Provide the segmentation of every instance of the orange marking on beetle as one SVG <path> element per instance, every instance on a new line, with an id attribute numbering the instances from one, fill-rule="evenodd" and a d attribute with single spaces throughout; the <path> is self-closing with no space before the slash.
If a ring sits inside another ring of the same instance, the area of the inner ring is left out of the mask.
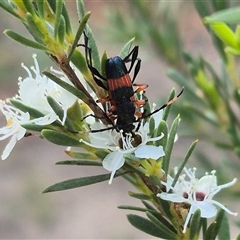
<path id="1" fill-rule="evenodd" d="M 124 87 L 130 87 L 132 86 L 132 82 L 130 77 L 127 73 L 126 75 L 120 78 L 114 79 L 108 79 L 107 81 L 109 90 L 112 91 L 113 91 L 119 88 Z"/>

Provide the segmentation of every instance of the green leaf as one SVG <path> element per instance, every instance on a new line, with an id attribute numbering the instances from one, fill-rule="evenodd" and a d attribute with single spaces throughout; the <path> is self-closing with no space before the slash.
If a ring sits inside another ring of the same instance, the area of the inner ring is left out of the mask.
<path id="1" fill-rule="evenodd" d="M 16 41 L 26 46 L 37 49 L 45 51 L 48 51 L 48 48 L 44 45 L 37 42 L 35 42 L 22 36 L 11 30 L 6 30 L 5 29 L 4 34 Z"/>
<path id="2" fill-rule="evenodd" d="M 85 99 L 86 97 L 84 93 L 75 87 L 62 80 L 51 73 L 46 71 L 43 71 L 44 76 L 45 75 L 60 86 L 65 89 L 69 92 L 70 92 L 74 95 L 80 99 Z"/>
<path id="3" fill-rule="evenodd" d="M 0 7 L 4 9 L 6 11 L 19 19 L 23 21 L 23 20 L 14 10 L 14 9 L 11 4 L 10 5 L 8 1 L 0 1 Z"/>
<path id="4" fill-rule="evenodd" d="M 226 45 L 236 49 L 239 49 L 238 45 L 236 41 L 234 32 L 224 23 L 220 23 L 221 22 L 217 23 L 213 23 L 210 25 L 213 31 Z"/>
<path id="5" fill-rule="evenodd" d="M 129 196 L 139 199 L 144 200 L 150 200 L 152 197 L 146 194 L 140 193 L 135 193 L 130 191 L 128 192 Z"/>
<path id="6" fill-rule="evenodd" d="M 68 36 L 72 37 L 72 30 L 70 20 L 67 9 L 66 8 L 65 4 L 64 2 L 62 12 L 62 16 L 64 17 L 66 29 L 66 34 L 67 32 Z"/>
<path id="7" fill-rule="evenodd" d="M 162 122 L 160 122 L 156 132 L 155 136 L 159 136 L 163 133 L 164 134 L 163 138 L 159 139 L 161 140 L 156 141 L 156 145 L 159 146 L 161 145 L 165 149 L 167 143 L 168 135 L 168 127 L 167 123 L 163 120 L 160 121 Z"/>
<path id="8" fill-rule="evenodd" d="M 73 134 L 68 133 L 64 133 L 59 131 L 44 129 L 41 133 L 44 138 L 53 143 L 58 145 L 67 146 L 76 146 L 80 147 L 82 144 L 78 141 L 80 140 L 75 138 Z"/>
<path id="9" fill-rule="evenodd" d="M 170 210 L 170 203 L 168 201 L 164 200 L 159 197 L 158 196 L 158 201 L 160 205 L 162 210 L 168 218 L 168 219 L 172 219 L 173 218 L 172 214 Z"/>
<path id="10" fill-rule="evenodd" d="M 174 178 L 174 182 L 173 180 L 172 186 L 174 187 L 179 178 L 180 175 L 183 169 L 187 163 L 195 147 L 198 142 L 198 140 L 195 140 L 191 145 L 187 152 L 183 161 L 179 167 L 177 173 Z"/>
<path id="11" fill-rule="evenodd" d="M 21 1 L 23 2 L 26 9 L 31 15 L 35 16 L 36 15 L 35 10 L 33 6 L 33 3 L 29 0 L 23 0 L 25 1 Z"/>
<path id="12" fill-rule="evenodd" d="M 156 209 L 146 201 L 142 200 L 141 202 L 142 202 L 147 209 L 147 210 L 151 212 L 152 211 L 156 212 Z"/>
<path id="13" fill-rule="evenodd" d="M 192 216 L 190 224 L 190 235 L 189 233 L 190 239 L 198 239 L 199 232 L 201 228 L 201 212 L 198 208 L 198 210 L 196 210 Z"/>
<path id="14" fill-rule="evenodd" d="M 119 54 L 119 57 L 123 59 L 127 56 L 130 51 L 132 47 L 132 45 L 135 39 L 135 37 L 133 38 L 126 43 L 122 49 Z"/>
<path id="15" fill-rule="evenodd" d="M 57 183 L 45 189 L 42 193 L 48 193 L 50 192 L 61 191 L 76 188 L 85 186 L 101 182 L 108 180 L 110 178 L 110 174 L 104 174 L 102 175 L 92 176 L 88 177 L 78 178 L 68 180 Z M 114 177 L 116 177 L 118 176 L 116 173 Z"/>
<path id="16" fill-rule="evenodd" d="M 35 20 L 32 14 L 28 13 L 26 15 L 27 24 L 30 29 L 31 32 L 36 39 L 43 39 L 45 38 L 44 34 L 39 27 L 38 23 Z"/>
<path id="17" fill-rule="evenodd" d="M 31 107 L 24 104 L 22 101 L 14 99 L 9 99 L 12 105 L 19 109 L 20 110 L 24 112 L 28 112 L 30 115 L 31 116 L 35 118 L 39 118 L 44 116 L 44 114 L 34 108 Z"/>
<path id="18" fill-rule="evenodd" d="M 154 129 L 155 131 L 155 120 L 152 116 L 149 121 L 149 135 L 153 135 Z M 161 135 L 156 135 L 159 136 Z"/>
<path id="19" fill-rule="evenodd" d="M 103 160 L 109 153 L 108 151 L 104 150 L 95 150 L 94 153 L 99 159 Z"/>
<path id="20" fill-rule="evenodd" d="M 79 42 L 79 40 L 86 26 L 88 20 L 91 14 L 90 12 L 87 12 L 85 16 L 82 18 L 78 27 L 78 29 L 75 36 L 74 40 L 68 55 L 68 61 L 70 61 L 73 54 Z"/>
<path id="21" fill-rule="evenodd" d="M 205 17 L 205 22 L 209 23 L 220 22 L 224 22 L 228 24 L 239 24 L 240 20 L 240 7 L 234 7 L 236 8 L 231 8 L 220 11 L 217 12 L 211 15 L 212 16 Z"/>
<path id="22" fill-rule="evenodd" d="M 21 126 L 26 129 L 29 130 L 33 131 L 40 132 L 44 129 L 52 129 L 52 126 L 50 125 L 39 125 L 32 123 L 34 124 L 22 124 Z"/>
<path id="23" fill-rule="evenodd" d="M 198 12 L 201 17 L 204 17 L 210 14 L 210 10 L 208 8 L 208 0 L 200 0 L 202 1 L 197 0 L 193 0 L 195 7 L 196 8 Z"/>
<path id="24" fill-rule="evenodd" d="M 124 154 L 124 158 L 127 160 L 136 162 L 140 162 L 144 159 L 140 158 L 139 158 L 134 155 L 130 153 L 126 153 L 128 154 Z"/>
<path id="25" fill-rule="evenodd" d="M 81 105 L 79 102 L 80 101 L 75 101 L 75 102 L 69 109 L 68 107 L 67 113 L 67 117 L 69 121 L 75 130 L 78 131 L 86 130 L 86 125 L 85 121 L 82 121 L 83 117 L 83 113 Z"/>
<path id="26" fill-rule="evenodd" d="M 78 49 L 74 49 L 76 50 L 72 53 L 70 61 L 71 59 L 71 61 L 84 76 L 87 79 L 92 78 L 91 73 L 90 73 L 86 62 L 85 57 Z"/>
<path id="27" fill-rule="evenodd" d="M 41 19 L 44 19 L 44 1 L 40 0 L 37 0 L 36 2 L 37 4 L 38 14 Z"/>
<path id="28" fill-rule="evenodd" d="M 129 210 L 133 210 L 143 212 L 145 212 L 149 209 L 134 206 L 124 205 L 118 206 L 119 209 Z M 156 210 L 153 211 L 156 212 Z"/>
<path id="29" fill-rule="evenodd" d="M 63 45 L 64 43 L 66 30 L 66 26 L 65 21 L 63 16 L 61 16 L 59 22 L 58 32 L 57 34 L 59 43 Z"/>
<path id="30" fill-rule="evenodd" d="M 180 120 L 180 116 L 178 115 L 175 119 L 173 123 L 169 132 L 168 138 L 166 146 L 164 150 L 165 152 L 165 156 L 163 158 L 163 169 L 165 172 L 167 176 L 168 172 L 170 160 L 171 155 L 174 143 L 175 138 L 177 131 Z"/>
<path id="31" fill-rule="evenodd" d="M 231 239 L 230 232 L 229 224 L 228 219 L 226 215 L 227 214 L 224 214 L 221 224 L 221 226 L 218 233 L 218 240 L 229 240 Z"/>
<path id="32" fill-rule="evenodd" d="M 240 240 L 240 233 L 239 233 L 236 239 L 236 240 Z"/>
<path id="33" fill-rule="evenodd" d="M 216 239 L 217 236 L 222 223 L 222 220 L 225 212 L 222 208 L 218 213 L 215 220 L 208 228 L 204 237 L 204 239 L 208 240 L 212 240 Z"/>
<path id="34" fill-rule="evenodd" d="M 75 159 L 98 159 L 94 153 L 88 152 L 87 153 L 83 152 L 78 152 L 70 150 L 66 149 L 68 150 L 65 150 L 65 153 L 71 157 Z"/>
<path id="35" fill-rule="evenodd" d="M 133 226 L 142 231 L 153 236 L 164 239 L 174 239 L 178 236 L 173 237 L 172 235 L 170 236 L 163 231 L 157 227 L 150 221 L 149 220 L 137 215 L 131 214 L 130 214 L 126 216 L 128 220 Z"/>
<path id="36" fill-rule="evenodd" d="M 76 2 L 77 6 L 77 10 L 79 18 L 79 19 L 83 18 L 83 17 L 86 13 L 85 5 L 83 0 L 77 0 Z"/>
<path id="37" fill-rule="evenodd" d="M 101 59 L 101 70 L 102 76 L 106 77 L 104 76 L 106 76 L 105 68 L 106 64 L 106 60 L 108 59 L 106 51 L 104 51 L 104 52 Z M 106 82 L 105 80 L 105 84 L 106 86 Z"/>
<path id="38" fill-rule="evenodd" d="M 99 54 L 96 42 L 93 34 L 91 30 L 88 26 L 87 24 L 86 26 L 86 30 L 87 36 L 89 39 L 89 46 L 87 47 L 90 47 L 92 51 L 91 50 L 92 55 L 93 65 L 101 74 L 101 66 Z"/>
<path id="39" fill-rule="evenodd" d="M 63 120 L 64 114 L 64 112 L 62 108 L 55 99 L 50 96 L 47 96 L 47 100 L 49 104 L 53 110 L 60 119 Z M 72 132 L 77 132 L 73 125 L 67 116 L 64 124 L 68 130 L 70 130 Z"/>
<path id="40" fill-rule="evenodd" d="M 63 5 L 63 0 L 58 0 L 57 2 L 56 0 L 55 16 L 54 31 L 54 37 L 56 38 L 58 35 L 60 24 Z"/>
<path id="41" fill-rule="evenodd" d="M 151 221 L 160 229 L 167 235 L 169 235 L 170 239 L 172 239 L 176 238 L 176 231 L 175 231 L 173 226 L 168 223 L 164 218 L 159 219 L 150 212 L 146 212 L 146 214 Z M 163 222 L 160 221 L 163 220 Z M 167 227 L 170 226 L 170 228 Z"/>
<path id="42" fill-rule="evenodd" d="M 61 161 L 54 163 L 57 165 L 72 165 L 87 166 L 102 166 L 102 162 L 90 160 L 67 160 L 65 161 Z M 89 156 L 88 157 L 86 152 L 86 159 L 92 159 Z"/>
<path id="43" fill-rule="evenodd" d="M 164 109 L 162 120 L 165 120 L 166 121 L 168 117 L 170 110 L 172 106 L 172 104 L 168 104 L 170 105 L 166 106 L 165 111 Z M 169 97 L 167 102 L 169 102 L 174 98 L 175 94 L 175 89 L 173 89 L 170 93 Z"/>

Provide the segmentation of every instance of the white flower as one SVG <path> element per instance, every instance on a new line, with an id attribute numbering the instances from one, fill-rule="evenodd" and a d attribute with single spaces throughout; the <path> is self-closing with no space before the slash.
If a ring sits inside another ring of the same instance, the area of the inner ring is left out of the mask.
<path id="1" fill-rule="evenodd" d="M 44 125 L 49 124 L 57 120 L 61 121 L 62 124 L 64 124 L 67 116 L 67 110 L 78 98 L 72 94 L 58 85 L 41 73 L 38 62 L 37 63 L 36 55 L 33 55 L 34 62 L 35 66 L 31 68 L 31 72 L 23 63 L 22 66 L 26 71 L 29 77 L 19 79 L 19 97 L 25 105 L 30 106 L 36 109 L 45 114 L 45 118 L 36 119 L 35 123 L 40 125 Z M 51 96 L 54 100 L 58 102 L 62 108 L 64 113 L 63 119 L 59 119 L 59 118 L 53 110 L 49 104 L 47 100 L 47 96 Z M 52 70 L 54 73 L 58 74 L 61 79 L 66 82 L 72 85 L 72 84 L 64 74 L 60 71 Z"/>
<path id="2" fill-rule="evenodd" d="M 174 179 L 168 175 L 167 178 L 167 182 L 162 181 L 162 185 L 166 186 L 166 191 L 156 195 L 161 198 L 168 201 L 179 203 L 187 203 L 191 205 L 183 227 L 183 233 L 185 233 L 192 214 L 198 209 L 201 211 L 201 217 L 206 218 L 214 217 L 218 211 L 214 205 L 216 205 L 223 209 L 230 214 L 236 216 L 237 213 L 232 212 L 228 209 L 222 204 L 212 199 L 216 193 L 218 193 L 221 189 L 229 187 L 236 183 L 237 179 L 235 178 L 229 183 L 217 186 L 217 179 L 215 175 L 215 171 L 212 171 L 210 176 L 207 172 L 206 175 L 199 179 L 195 177 L 196 168 L 187 170 L 188 169 L 184 168 L 185 174 L 181 175 L 173 188 L 172 184 Z M 186 175 L 190 180 L 185 180 Z M 172 191 L 168 193 L 169 189 Z"/>
<path id="3" fill-rule="evenodd" d="M 118 132 L 115 130 L 111 130 L 95 133 L 89 133 L 90 143 L 87 142 L 81 139 L 80 141 L 88 145 L 96 148 L 107 149 L 111 151 L 103 160 L 103 167 L 107 170 L 112 172 L 110 177 L 109 184 L 111 184 L 116 171 L 121 168 L 124 164 L 125 160 L 123 155 L 129 153 L 134 153 L 136 157 L 145 159 L 147 158 L 156 160 L 161 157 L 165 155 L 164 151 L 162 146 L 146 145 L 149 142 L 156 141 L 162 138 L 163 134 L 160 136 L 153 138 L 148 137 L 149 130 L 148 123 L 143 126 L 141 125 L 138 132 L 136 132 L 134 137 L 129 133 L 124 134 L 122 131 Z M 97 130 L 106 128 L 106 126 L 100 123 L 96 123 L 91 126 L 91 130 Z M 134 140 L 139 141 L 135 147 Z"/>
<path id="4" fill-rule="evenodd" d="M 5 139 L 9 137 L 11 137 L 10 141 L 9 142 L 5 148 L 1 156 L 1 159 L 4 160 L 8 157 L 15 145 L 16 145 L 17 141 L 24 137 L 26 130 L 20 125 L 28 122 L 30 118 L 29 114 L 21 111 L 1 100 L 0 101 L 0 109 L 5 116 L 6 117 L 6 121 L 7 123 L 5 127 L 0 128 L 0 141 Z"/>

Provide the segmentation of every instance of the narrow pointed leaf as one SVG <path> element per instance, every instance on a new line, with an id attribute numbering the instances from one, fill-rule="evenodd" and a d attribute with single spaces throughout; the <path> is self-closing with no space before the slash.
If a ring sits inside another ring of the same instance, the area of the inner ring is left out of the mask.
<path id="1" fill-rule="evenodd" d="M 11 30 L 6 30 L 5 29 L 4 34 L 16 41 L 26 46 L 37 49 L 45 51 L 48 51 L 48 48 L 44 45 L 39 43 L 26 38 L 22 36 Z"/>
<path id="2" fill-rule="evenodd" d="M 30 124 L 22 124 L 21 126 L 26 129 L 29 130 L 33 131 L 40 132 L 44 129 L 52 129 L 51 125 L 46 125 L 42 126 L 44 125 Z"/>
<path id="3" fill-rule="evenodd" d="M 230 233 L 229 222 L 227 217 L 225 213 L 222 220 L 221 226 L 218 233 L 218 239 L 221 240 L 230 240 L 231 238 Z"/>
<path id="4" fill-rule="evenodd" d="M 93 65 L 101 74 L 101 66 L 99 54 L 98 49 L 96 42 L 96 41 L 92 32 L 88 25 L 86 25 L 86 30 L 87 36 L 89 39 L 89 46 L 91 49 L 92 51 L 92 55 Z"/>
<path id="5" fill-rule="evenodd" d="M 32 14 L 28 13 L 27 12 L 26 17 L 27 23 L 30 29 L 32 34 L 33 34 L 35 38 L 40 39 L 44 39 L 44 34 L 39 27 L 38 22 L 37 24 Z"/>
<path id="6" fill-rule="evenodd" d="M 176 236 L 176 232 L 173 227 L 173 226 L 169 225 L 172 227 L 170 228 L 168 228 L 169 222 L 168 224 L 164 223 L 167 221 L 162 222 L 156 217 L 151 213 L 150 212 L 146 212 L 147 217 L 160 229 L 167 235 L 171 236 L 171 239 L 174 239 Z M 160 219 L 163 220 L 163 219 L 164 218 Z"/>
<path id="7" fill-rule="evenodd" d="M 58 34 L 57 33 L 59 43 L 62 44 L 64 44 L 64 40 L 66 31 L 66 27 L 64 18 L 65 17 L 61 16 L 59 21 Z"/>
<path id="8" fill-rule="evenodd" d="M 159 238 L 164 239 L 174 239 L 177 237 L 173 238 L 171 234 L 170 236 L 157 227 L 150 221 L 149 220 L 137 215 L 132 214 L 128 214 L 127 217 L 128 221 L 136 228 L 146 233 Z"/>
<path id="9" fill-rule="evenodd" d="M 168 172 L 170 160 L 171 155 L 174 143 L 175 138 L 177 131 L 180 120 L 180 116 L 177 116 L 174 121 L 169 132 L 169 134 L 167 142 L 165 149 L 164 148 L 165 154 L 163 164 L 163 169 L 165 172 L 167 176 Z"/>
<path id="10" fill-rule="evenodd" d="M 129 210 L 133 210 L 141 212 L 145 212 L 149 210 L 148 209 L 134 206 L 124 205 L 118 206 L 119 209 Z"/>
<path id="11" fill-rule="evenodd" d="M 86 125 L 85 121 L 82 121 L 83 117 L 83 112 L 81 106 L 81 104 L 79 104 L 79 101 L 75 101 L 75 102 L 69 109 L 68 107 L 67 113 L 67 117 L 73 127 L 74 130 L 75 128 L 77 132 L 78 131 L 86 130 Z"/>
<path id="12" fill-rule="evenodd" d="M 44 114 L 36 109 L 29 106 L 25 105 L 22 101 L 14 99 L 10 99 L 11 104 L 20 110 L 24 112 L 28 112 L 30 115 L 31 116 L 35 118 L 43 117 L 44 115 Z"/>
<path id="13" fill-rule="evenodd" d="M 44 138 L 53 143 L 58 145 L 65 146 L 81 146 L 81 144 L 78 139 L 77 139 L 72 136 L 70 136 L 70 133 L 68 134 L 61 132 L 58 131 L 45 129 L 41 133 Z"/>
<path id="14" fill-rule="evenodd" d="M 84 75 L 86 79 L 92 78 L 91 73 L 90 74 L 85 58 L 85 56 L 77 49 L 72 53 L 70 61 L 76 66 L 79 71 Z"/>
<path id="15" fill-rule="evenodd" d="M 64 2 L 62 12 L 62 16 L 64 17 L 66 28 L 66 32 L 68 35 L 69 36 L 72 38 L 72 30 L 70 20 L 67 9 L 66 10 L 66 6 Z"/>
<path id="16" fill-rule="evenodd" d="M 68 55 L 68 61 L 70 61 L 73 53 L 79 42 L 79 40 L 84 30 L 88 20 L 91 14 L 90 12 L 87 12 L 85 16 L 82 18 L 77 31 L 72 45 L 70 51 Z"/>
<path id="17" fill-rule="evenodd" d="M 231 8 L 220 11 L 219 11 L 215 13 L 210 16 L 206 17 L 205 20 L 207 23 L 220 22 L 224 22 L 230 24 L 238 24 L 240 21 L 240 7 L 234 7 L 236 8 Z"/>
<path id="18" fill-rule="evenodd" d="M 172 185 L 174 187 L 179 178 L 180 175 L 183 169 L 187 163 L 195 147 L 198 142 L 198 140 L 197 140 L 193 142 L 188 150 L 184 159 L 180 166 L 179 165 L 178 171 L 175 176 Z"/>
<path id="19" fill-rule="evenodd" d="M 225 213 L 226 212 L 222 209 L 221 208 L 218 212 L 218 213 L 215 220 L 208 228 L 206 232 L 205 239 L 212 240 L 216 239 L 217 236 L 222 223 L 223 217 Z"/>
<path id="20" fill-rule="evenodd" d="M 64 112 L 62 108 L 58 103 L 58 102 L 54 101 L 56 100 L 50 96 L 47 96 L 47 100 L 49 104 L 58 117 L 62 120 L 63 120 L 64 114 Z M 68 130 L 73 131 L 71 132 L 76 132 L 76 130 L 71 122 L 68 118 L 67 116 L 64 124 Z"/>
<path id="21" fill-rule="evenodd" d="M 84 18 L 83 17 L 86 13 L 85 5 L 83 0 L 77 0 L 76 2 L 77 6 L 77 10 L 79 18 L 80 19 Z"/>
<path id="22" fill-rule="evenodd" d="M 214 234 L 215 230 L 216 222 L 212 222 L 209 227 L 208 227 L 204 236 L 204 240 L 215 240 Z"/>
<path id="23" fill-rule="evenodd" d="M 51 73 L 46 71 L 44 71 L 43 74 L 50 78 L 50 79 L 56 83 L 60 86 L 62 87 L 73 94 L 74 95 L 80 99 L 82 99 L 86 98 L 85 94 L 75 87 L 62 80 Z"/>
<path id="24" fill-rule="evenodd" d="M 0 1 L 0 7 L 2 8 L 9 13 L 18 18 L 22 20 L 20 16 L 15 12 L 13 8 L 9 3 L 8 1 Z"/>
<path id="25" fill-rule="evenodd" d="M 195 211 L 191 219 L 190 226 L 190 239 L 197 239 L 197 237 L 199 234 L 199 232 L 201 228 L 201 212 L 199 209 Z"/>
<path id="26" fill-rule="evenodd" d="M 37 4 L 38 14 L 41 19 L 44 19 L 44 1 L 40 0 L 35 1 L 37 2 Z"/>
<path id="27" fill-rule="evenodd" d="M 237 41 L 236 41 L 234 32 L 232 31 L 230 27 L 226 26 L 228 25 L 224 23 L 214 23 L 210 25 L 213 31 L 226 45 L 231 47 L 235 49 L 239 49 Z"/>
<path id="28" fill-rule="evenodd" d="M 56 38 L 58 35 L 59 28 L 60 24 L 60 20 L 62 11 L 63 4 L 63 0 L 58 0 L 57 2 L 56 0 L 55 16 L 54 31 L 54 37 Z"/>
<path id="29" fill-rule="evenodd" d="M 146 201 L 143 200 L 141 201 L 148 210 L 149 211 L 156 211 L 156 209 Z"/>
<path id="30" fill-rule="evenodd" d="M 168 117 L 170 110 L 172 106 L 172 104 L 168 105 L 164 110 L 162 120 L 166 121 Z M 170 93 L 168 100 L 169 101 L 173 99 L 175 95 L 175 89 L 173 89 Z"/>
<path id="31" fill-rule="evenodd" d="M 101 59 L 101 70 L 102 76 L 106 77 L 104 76 L 106 76 L 106 72 L 105 68 L 107 59 L 108 59 L 106 51 L 104 51 L 104 52 Z"/>
<path id="32" fill-rule="evenodd" d="M 152 197 L 146 194 L 140 193 L 136 193 L 129 191 L 128 194 L 132 197 L 143 200 L 150 200 L 151 198 Z"/>
<path id="33" fill-rule="evenodd" d="M 236 240 L 240 240 L 240 233 L 239 233 L 236 239 Z"/>
<path id="34" fill-rule="evenodd" d="M 87 166 L 102 166 L 102 162 L 90 160 L 67 160 L 65 161 L 61 161 L 54 163 L 57 165 L 72 165 Z M 85 159 L 89 159 L 91 158 L 87 158 Z"/>
<path id="35" fill-rule="evenodd" d="M 23 2 L 26 9 L 31 15 L 36 15 L 35 10 L 33 6 L 33 3 L 29 0 L 24 0 Z"/>
<path id="36" fill-rule="evenodd" d="M 110 174 L 105 174 L 101 175 L 87 177 L 79 178 L 72 179 L 57 183 L 45 189 L 42 193 L 48 193 L 50 192 L 61 191 L 76 188 L 85 186 L 109 180 L 110 176 Z M 115 178 L 117 175 L 118 174 L 115 174 Z"/>
<path id="37" fill-rule="evenodd" d="M 156 136 L 160 136 L 163 132 L 164 135 L 163 138 L 159 139 L 161 140 L 156 141 L 156 145 L 159 146 L 161 145 L 165 149 L 167 143 L 168 135 L 168 127 L 167 123 L 163 120 L 162 119 L 158 127 L 156 132 Z"/>
<path id="38" fill-rule="evenodd" d="M 126 43 L 120 52 L 119 55 L 122 59 L 127 56 L 130 51 L 132 47 L 132 45 L 135 39 L 135 37 L 133 38 Z"/>
<path id="39" fill-rule="evenodd" d="M 164 200 L 159 197 L 158 196 L 158 200 L 160 205 L 162 209 L 162 210 L 168 218 L 168 219 L 172 219 L 173 218 L 172 214 L 170 210 L 170 203 L 168 201 Z"/>
<path id="40" fill-rule="evenodd" d="M 89 152 L 85 153 L 87 152 L 77 152 L 70 150 L 66 149 L 68 150 L 65 150 L 65 153 L 71 157 L 78 160 L 81 159 L 90 159 L 95 160 L 93 159 L 98 159 L 98 158 L 95 153 Z"/>

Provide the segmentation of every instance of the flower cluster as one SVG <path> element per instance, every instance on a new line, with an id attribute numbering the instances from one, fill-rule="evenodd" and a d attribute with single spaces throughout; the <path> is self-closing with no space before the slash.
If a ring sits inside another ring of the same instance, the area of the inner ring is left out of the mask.
<path id="1" fill-rule="evenodd" d="M 183 229 L 183 233 L 185 233 L 190 220 L 191 215 L 198 209 L 200 210 L 202 218 L 210 218 L 215 216 L 217 212 L 215 205 L 216 205 L 223 209 L 228 213 L 235 216 L 238 214 L 231 211 L 222 204 L 212 199 L 219 191 L 223 189 L 231 186 L 236 183 L 237 179 L 235 177 L 231 182 L 221 185 L 217 186 L 217 179 L 215 175 L 215 171 L 212 171 L 210 175 L 207 173 L 199 179 L 195 177 L 196 168 L 187 170 L 189 169 L 184 168 L 185 175 L 184 173 L 178 179 L 175 185 L 173 186 L 174 179 L 169 175 L 167 175 L 167 182 L 162 181 L 161 183 L 166 187 L 166 192 L 158 193 L 160 194 L 156 195 L 165 200 L 170 201 L 176 203 L 186 203 L 190 205 L 190 208 L 184 223 Z M 184 179 L 188 176 L 189 180 Z M 174 171 L 177 172 L 177 167 Z"/>
<path id="2" fill-rule="evenodd" d="M 11 136 L 11 139 L 4 150 L 1 157 L 3 161 L 8 157 L 18 140 L 22 139 L 26 133 L 26 129 L 21 126 L 24 124 L 28 124 L 33 123 L 44 126 L 52 123 L 57 120 L 63 124 L 65 122 L 67 114 L 67 110 L 77 99 L 76 97 L 64 89 L 42 74 L 41 73 L 38 62 L 37 63 L 36 55 L 33 55 L 34 63 L 35 66 L 31 67 L 31 72 L 23 63 L 22 66 L 26 71 L 28 75 L 26 78 L 19 78 L 19 90 L 18 95 L 14 99 L 18 100 L 22 104 L 37 110 L 41 116 L 34 118 L 30 118 L 29 113 L 21 110 L 11 104 L 11 99 L 7 99 L 6 101 L 0 101 L 0 109 L 5 116 L 7 122 L 5 127 L 0 128 L 0 140 L 4 140 Z M 62 119 L 56 114 L 49 104 L 47 100 L 47 96 L 51 96 L 55 101 L 59 103 L 62 108 L 64 112 Z M 65 81 L 70 84 L 70 82 L 63 73 L 55 70 L 52 70 L 56 73 Z"/>
<path id="3" fill-rule="evenodd" d="M 125 135 L 122 131 L 118 132 L 114 130 L 96 133 L 89 133 L 90 143 L 83 140 L 79 140 L 90 146 L 94 147 L 98 149 L 106 149 L 111 151 L 103 160 L 103 167 L 108 170 L 112 172 L 110 177 L 109 184 L 111 184 L 115 173 L 118 169 L 122 167 L 125 161 L 124 154 L 133 153 L 136 157 L 144 159 L 152 159 L 156 160 L 164 156 L 163 146 L 147 145 L 147 143 L 152 142 L 159 140 L 163 137 L 163 134 L 159 136 L 153 138 L 149 137 L 149 125 L 147 122 L 144 126 L 142 123 L 137 133 L 136 131 L 136 136 L 134 136 L 130 133 Z M 91 126 L 93 130 L 101 129 L 106 126 L 100 123 L 96 123 Z M 135 147 L 134 141 L 137 137 L 141 140 Z M 156 118 L 158 115 L 156 113 Z"/>
<path id="4" fill-rule="evenodd" d="M 8 157 L 18 140 L 22 139 L 26 135 L 27 131 L 23 126 L 26 124 L 34 124 L 42 126 L 45 126 L 57 121 L 64 125 L 67 117 L 67 111 L 78 99 L 72 94 L 55 83 L 50 79 L 41 73 L 36 57 L 36 55 L 33 55 L 34 65 L 30 71 L 23 63 L 22 66 L 26 71 L 28 76 L 25 78 L 19 78 L 19 92 L 15 99 L 22 104 L 38 111 L 41 113 L 41 117 L 33 117 L 27 112 L 21 110 L 11 104 L 11 99 L 6 101 L 1 101 L 0 108 L 3 114 L 5 115 L 7 122 L 6 126 L 0 129 L 1 140 L 11 137 L 10 141 L 7 145 L 1 157 L 3 161 Z M 88 134 L 88 141 L 81 138 L 79 140 L 86 145 L 99 149 L 105 149 L 109 151 L 109 153 L 103 160 L 103 166 L 106 170 L 111 171 L 109 183 L 112 183 L 113 178 L 117 170 L 121 168 L 125 162 L 125 154 L 134 154 L 134 156 L 140 159 L 151 159 L 155 160 L 159 159 L 165 155 L 162 146 L 154 145 L 156 141 L 160 140 L 163 136 L 163 134 L 155 137 L 151 137 L 149 124 L 147 121 L 145 124 L 141 123 L 139 129 L 136 133 L 126 133 L 112 129 L 93 133 L 89 131 L 84 134 Z M 105 129 L 106 127 L 103 123 L 97 122 L 95 118 L 86 118 L 91 130 Z M 50 105 L 46 97 L 52 97 L 61 107 L 64 113 L 62 117 L 57 114 Z M 67 77 L 59 71 L 52 69 L 52 71 L 64 81 L 71 84 Z M 153 116 L 156 123 L 161 122 L 162 112 L 160 111 Z M 80 79 L 82 79 L 81 74 L 75 69 Z M 96 97 L 92 91 L 91 95 L 96 99 Z M 138 122 L 134 125 L 137 129 Z M 84 80 L 82 84 L 86 84 Z"/>

